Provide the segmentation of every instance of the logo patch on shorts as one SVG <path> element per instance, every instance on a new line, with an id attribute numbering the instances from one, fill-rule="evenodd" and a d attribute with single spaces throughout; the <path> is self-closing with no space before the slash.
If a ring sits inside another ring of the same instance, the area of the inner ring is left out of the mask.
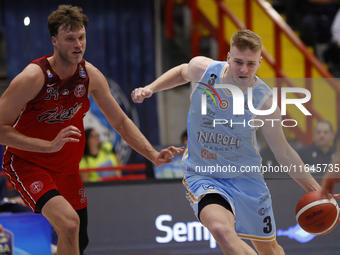
<path id="1" fill-rule="evenodd" d="M 43 186 L 43 183 L 40 181 L 36 181 L 32 183 L 30 187 L 30 189 L 33 194 L 37 194 L 38 193 L 42 190 Z"/>
<path id="2" fill-rule="evenodd" d="M 266 207 L 268 208 L 260 208 L 258 212 L 259 215 L 262 216 L 263 216 L 268 213 L 269 210 L 270 212 L 271 207 Z"/>
<path id="3" fill-rule="evenodd" d="M 214 185 L 202 185 L 203 189 L 207 190 L 211 189 L 215 189 Z"/>

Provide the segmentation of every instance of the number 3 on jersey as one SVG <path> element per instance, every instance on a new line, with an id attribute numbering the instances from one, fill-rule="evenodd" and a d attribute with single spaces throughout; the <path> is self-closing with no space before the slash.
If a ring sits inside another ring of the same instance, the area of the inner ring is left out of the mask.
<path id="1" fill-rule="evenodd" d="M 271 233 L 272 229 L 271 217 L 269 216 L 268 216 L 264 218 L 263 223 L 267 224 L 265 225 L 267 226 L 263 228 L 263 232 L 267 234 Z"/>

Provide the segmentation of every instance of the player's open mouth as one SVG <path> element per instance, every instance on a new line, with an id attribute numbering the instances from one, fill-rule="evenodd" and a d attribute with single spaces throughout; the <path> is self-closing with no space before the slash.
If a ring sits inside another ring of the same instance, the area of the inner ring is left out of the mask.
<path id="1" fill-rule="evenodd" d="M 74 54 L 81 54 L 81 51 L 76 51 L 74 52 L 72 53 Z"/>
<path id="2" fill-rule="evenodd" d="M 247 76 L 239 76 L 240 79 L 247 79 L 249 77 Z"/>

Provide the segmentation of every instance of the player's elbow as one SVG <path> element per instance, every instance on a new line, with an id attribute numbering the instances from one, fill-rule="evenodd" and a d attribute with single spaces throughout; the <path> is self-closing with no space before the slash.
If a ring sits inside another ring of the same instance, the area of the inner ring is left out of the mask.
<path id="1" fill-rule="evenodd" d="M 279 163 L 283 165 L 292 160 L 292 158 L 296 157 L 297 155 L 297 153 L 296 153 L 289 144 L 288 146 L 283 146 L 278 150 L 273 150 L 274 155 L 276 159 Z"/>

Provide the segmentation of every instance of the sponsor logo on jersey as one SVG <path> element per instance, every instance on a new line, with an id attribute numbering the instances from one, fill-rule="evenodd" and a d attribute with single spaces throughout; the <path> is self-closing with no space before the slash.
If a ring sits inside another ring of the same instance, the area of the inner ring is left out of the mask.
<path id="1" fill-rule="evenodd" d="M 239 155 L 235 155 L 233 156 L 224 156 L 223 158 L 229 161 L 235 162 L 239 161 L 239 159 L 243 156 Z"/>
<path id="2" fill-rule="evenodd" d="M 50 87 L 52 87 L 56 84 L 58 83 L 54 83 L 52 84 L 47 84 L 48 89 Z"/>
<path id="3" fill-rule="evenodd" d="M 212 129 L 214 129 L 213 124 L 213 120 L 208 118 L 203 118 L 202 122 L 201 127 Z"/>
<path id="4" fill-rule="evenodd" d="M 229 103 L 226 99 L 222 99 L 219 105 L 219 108 L 223 110 L 225 110 L 229 108 Z"/>
<path id="5" fill-rule="evenodd" d="M 74 94 L 75 96 L 79 98 L 85 95 L 86 91 L 85 85 L 83 84 L 79 84 L 75 87 Z"/>
<path id="6" fill-rule="evenodd" d="M 62 95 L 66 96 L 69 95 L 69 90 L 68 89 L 64 89 L 62 92 Z"/>
<path id="7" fill-rule="evenodd" d="M 81 78 L 86 78 L 86 73 L 84 69 L 80 64 L 79 67 L 79 74 Z"/>
<path id="8" fill-rule="evenodd" d="M 46 72 L 49 79 L 50 77 L 50 80 L 53 76 L 54 75 L 50 72 L 49 68 Z"/>
<path id="9" fill-rule="evenodd" d="M 39 122 L 46 121 L 44 122 L 52 124 L 55 123 L 62 123 L 66 120 L 68 120 L 74 117 L 75 115 L 79 110 L 82 106 L 82 104 L 75 103 L 74 107 L 72 107 L 68 109 L 63 109 L 63 107 L 62 105 L 59 110 L 59 106 L 54 109 L 45 111 L 44 113 L 40 114 L 37 118 Z"/>
<path id="10" fill-rule="evenodd" d="M 203 149 L 201 151 L 201 158 L 208 159 L 217 159 L 217 157 L 216 153 L 212 153 L 207 150 Z"/>
<path id="11" fill-rule="evenodd" d="M 207 116 L 214 118 L 216 116 L 216 112 L 213 111 L 209 108 L 207 108 Z"/>
<path id="12" fill-rule="evenodd" d="M 266 201 L 269 197 L 269 194 L 267 194 L 265 195 L 259 199 L 259 204 L 261 204 Z"/>
<path id="13" fill-rule="evenodd" d="M 212 86 L 214 85 L 217 78 L 217 75 L 215 74 L 211 74 L 210 77 L 211 77 L 208 82 L 208 84 L 201 82 L 197 82 L 197 83 L 206 87 L 206 88 L 197 87 L 200 89 L 204 91 L 207 95 L 209 95 L 212 100 L 212 101 L 208 102 L 211 104 L 212 102 L 213 101 L 216 107 L 218 105 L 219 108 L 223 110 L 225 110 L 229 108 L 229 102 L 225 99 L 221 99 L 220 95 L 217 92 Z M 216 102 L 215 97 L 216 96 L 218 100 L 218 102 Z M 206 115 L 206 110 L 205 113 L 202 115 Z"/>

